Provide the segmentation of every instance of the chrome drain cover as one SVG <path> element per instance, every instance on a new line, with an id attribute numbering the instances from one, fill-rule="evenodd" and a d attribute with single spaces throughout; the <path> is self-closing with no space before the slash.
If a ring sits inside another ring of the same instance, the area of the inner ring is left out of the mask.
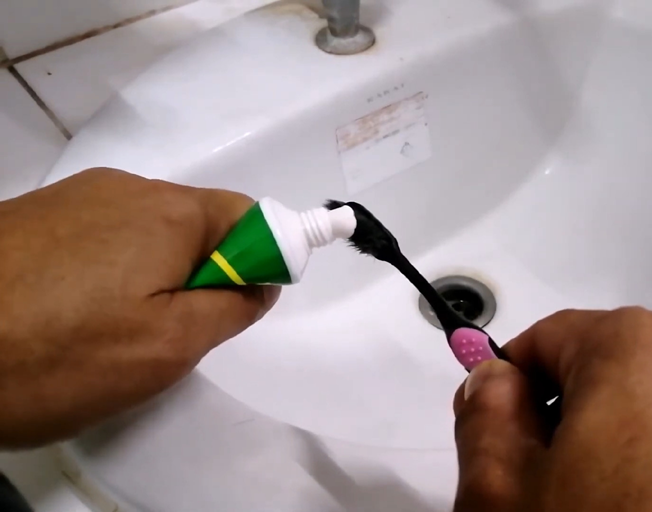
<path id="1" fill-rule="evenodd" d="M 430 283 L 456 312 L 467 320 L 480 327 L 486 326 L 493 318 L 497 309 L 496 299 L 492 291 L 483 283 L 471 277 L 459 275 L 452 275 L 440 278 Z M 429 323 L 442 330 L 439 320 L 430 306 L 423 296 L 420 296 L 418 301 L 420 312 Z"/>

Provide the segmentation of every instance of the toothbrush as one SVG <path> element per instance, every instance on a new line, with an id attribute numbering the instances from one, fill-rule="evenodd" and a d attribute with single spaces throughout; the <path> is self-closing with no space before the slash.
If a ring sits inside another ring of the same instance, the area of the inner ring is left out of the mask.
<path id="1" fill-rule="evenodd" d="M 503 351 L 484 330 L 460 316 L 449 305 L 402 253 L 396 239 L 387 228 L 364 207 L 356 202 L 343 203 L 331 200 L 324 205 L 331 210 L 346 205 L 353 209 L 358 224 L 353 234 L 348 240 L 351 245 L 361 253 L 389 263 L 405 276 L 425 298 L 440 321 L 450 347 L 457 360 L 469 372 L 482 362 L 492 359 L 502 359 L 508 361 L 508 357 Z"/>
<path id="2" fill-rule="evenodd" d="M 457 361 L 469 372 L 484 361 L 498 359 L 511 362 L 505 351 L 498 346 L 486 331 L 460 316 L 427 281 L 405 256 L 401 251 L 397 240 L 381 222 L 363 206 L 357 203 L 330 200 L 325 203 L 325 207 L 331 210 L 348 205 L 354 212 L 357 223 L 354 233 L 348 240 L 349 244 L 359 252 L 390 264 L 412 283 L 428 302 L 441 323 L 449 345 Z M 560 400 L 559 398 L 547 406 L 547 412 L 556 425 L 560 415 Z M 546 403 L 555 398 L 554 394 L 551 398 L 543 399 Z"/>
<path id="3" fill-rule="evenodd" d="M 428 282 L 424 277 L 409 261 L 400 251 L 394 260 L 388 262 L 396 268 L 413 284 L 431 306 L 442 326 L 450 348 L 459 363 L 469 372 L 484 361 L 495 359 L 509 360 L 505 353 L 483 329 L 464 318 L 454 311 L 438 292 Z"/>

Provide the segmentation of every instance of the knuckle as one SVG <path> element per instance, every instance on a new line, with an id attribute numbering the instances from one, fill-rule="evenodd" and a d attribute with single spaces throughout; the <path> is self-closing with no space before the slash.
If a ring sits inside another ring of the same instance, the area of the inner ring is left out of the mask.
<path id="1" fill-rule="evenodd" d="M 650 311 L 640 306 L 626 306 L 614 310 L 613 315 L 618 320 L 625 323 L 633 322 L 637 324 L 643 323 L 647 324 L 650 320 L 651 315 Z"/>
<path id="2" fill-rule="evenodd" d="M 221 203 L 222 202 L 229 205 L 231 210 L 238 213 L 238 215 L 247 210 L 255 203 L 255 200 L 251 197 L 245 194 L 239 192 L 224 190 L 220 190 Z"/>
<path id="3" fill-rule="evenodd" d="M 562 323 L 564 324 L 570 319 L 581 313 L 580 310 L 570 308 L 566 308 L 561 310 L 554 313 L 548 317 L 540 321 L 539 323 L 548 322 Z"/>
<path id="4" fill-rule="evenodd" d="M 124 171 L 118 169 L 106 167 L 92 167 L 84 170 L 77 174 L 80 180 L 92 181 L 97 180 L 109 180 L 124 177 L 136 177 Z"/>
<path id="5" fill-rule="evenodd" d="M 166 184 L 159 189 L 159 201 L 160 217 L 165 224 L 171 227 L 177 227 L 186 228 L 196 222 L 202 217 L 202 210 L 200 204 L 194 199 L 192 195 L 184 192 L 169 184 Z"/>
<path id="6" fill-rule="evenodd" d="M 614 335 L 621 335 L 626 332 L 645 324 L 646 319 L 646 315 L 643 308 L 628 306 L 616 309 L 603 317 L 600 326 L 602 332 Z"/>
<path id="7" fill-rule="evenodd" d="M 597 324 L 596 329 L 604 335 L 599 338 L 605 338 L 605 342 L 612 336 L 622 336 L 624 339 L 633 338 L 633 334 L 641 330 L 648 331 L 652 320 L 652 314 L 647 310 L 639 306 L 627 306 L 608 312 L 602 316 Z"/>
<path id="8" fill-rule="evenodd" d="M 580 333 L 574 354 L 574 359 L 578 367 L 586 370 L 590 369 L 603 372 L 612 368 L 605 363 L 618 364 L 640 358 L 645 354 L 649 354 L 649 334 L 652 330 L 652 313 L 641 306 L 628 306 L 609 311 L 602 311 L 588 322 Z"/>
<path id="9" fill-rule="evenodd" d="M 476 459 L 473 467 L 468 469 L 460 482 L 458 497 L 458 502 L 462 501 L 469 503 L 482 504 L 482 510 L 499 510 L 510 509 L 510 505 L 518 500 L 518 491 L 513 476 L 505 470 L 503 461 L 493 455 L 479 454 Z"/>
<path id="10" fill-rule="evenodd" d="M 633 350 L 637 350 L 648 345 L 649 334 L 652 330 L 652 314 L 644 308 L 639 306 L 629 306 L 620 308 L 610 313 L 603 318 L 603 325 L 599 327 L 604 335 L 604 344 L 609 346 L 615 351 L 622 349 L 628 346 Z M 619 340 L 618 346 L 614 346 L 613 341 L 615 339 Z"/>
<path id="11" fill-rule="evenodd" d="M 242 193 L 224 190 L 220 190 L 216 195 L 210 192 L 204 196 L 205 204 L 220 205 L 220 219 L 223 224 L 222 229 L 227 230 L 240 219 L 243 214 L 255 203 L 254 199 Z"/>
<path id="12" fill-rule="evenodd" d="M 94 167 L 83 170 L 80 174 L 86 174 L 107 175 L 126 175 L 126 172 L 119 169 L 108 167 Z"/>
<path id="13" fill-rule="evenodd" d="M 535 322 L 526 332 L 532 337 L 536 339 L 544 339 L 549 337 L 553 337 L 557 326 L 561 326 L 570 324 L 574 318 L 578 315 L 579 311 L 574 309 L 565 309 L 554 312 L 550 315 Z"/>
<path id="14" fill-rule="evenodd" d="M 234 191 L 226 191 L 225 189 L 224 193 L 228 193 L 234 201 L 242 204 L 248 206 L 254 203 L 255 201 L 253 198 L 246 194 Z"/>

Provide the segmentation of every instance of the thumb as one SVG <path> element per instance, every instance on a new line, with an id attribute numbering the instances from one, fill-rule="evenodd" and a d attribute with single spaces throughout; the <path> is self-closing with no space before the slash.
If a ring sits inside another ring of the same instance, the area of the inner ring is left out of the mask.
<path id="1" fill-rule="evenodd" d="M 244 286 L 221 289 L 202 289 L 172 293 L 166 314 L 169 325 L 174 325 L 178 343 L 184 346 L 197 361 L 218 345 L 237 335 L 259 320 L 274 306 L 280 295 L 280 286 Z"/>
<path id="2" fill-rule="evenodd" d="M 531 472 L 538 467 L 536 460 L 540 458 L 545 448 L 544 429 L 535 411 L 534 404 L 527 381 L 522 373 L 512 365 L 502 360 L 491 360 L 480 365 L 473 370 L 456 397 L 456 439 L 460 472 L 455 511 L 459 512 L 484 510 L 496 512 L 519 510 L 533 478 Z"/>

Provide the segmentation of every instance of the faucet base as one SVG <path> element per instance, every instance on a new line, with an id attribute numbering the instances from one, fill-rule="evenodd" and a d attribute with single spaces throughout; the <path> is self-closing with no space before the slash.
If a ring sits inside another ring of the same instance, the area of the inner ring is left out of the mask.
<path id="1" fill-rule="evenodd" d="M 334 37 L 327 26 L 318 32 L 315 40 L 318 47 L 325 52 L 336 55 L 350 55 L 360 53 L 370 48 L 375 42 L 375 36 L 372 30 L 364 26 L 359 25 L 357 32 L 353 37 Z"/>

